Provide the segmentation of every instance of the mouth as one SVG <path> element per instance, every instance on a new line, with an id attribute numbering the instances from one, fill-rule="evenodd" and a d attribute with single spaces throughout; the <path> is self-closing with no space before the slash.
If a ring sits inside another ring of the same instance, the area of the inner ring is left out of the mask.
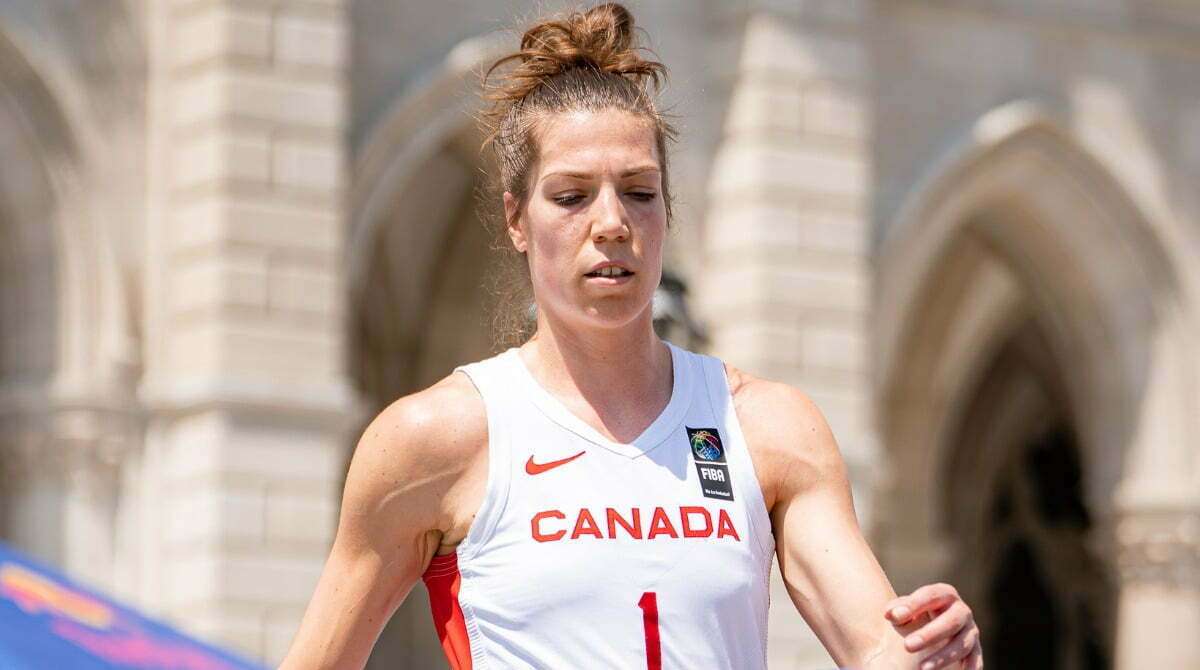
<path id="1" fill-rule="evenodd" d="M 616 278 L 632 276 L 633 272 L 619 266 L 614 265 L 604 267 L 589 273 L 585 273 L 585 277 L 593 278 L 593 277 Z"/>

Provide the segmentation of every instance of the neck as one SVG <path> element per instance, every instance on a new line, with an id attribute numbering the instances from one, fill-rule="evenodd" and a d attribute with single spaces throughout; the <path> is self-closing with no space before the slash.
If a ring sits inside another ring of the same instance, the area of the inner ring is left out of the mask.
<path id="1" fill-rule="evenodd" d="M 543 386 L 585 415 L 586 408 L 575 403 L 581 399 L 595 413 L 595 417 L 619 439 L 632 439 L 669 403 L 673 381 L 672 362 L 669 349 L 652 329 L 651 310 L 648 306 L 640 316 L 624 326 L 614 329 L 574 329 L 539 309 L 536 333 L 522 349 L 523 358 L 531 372 Z"/>

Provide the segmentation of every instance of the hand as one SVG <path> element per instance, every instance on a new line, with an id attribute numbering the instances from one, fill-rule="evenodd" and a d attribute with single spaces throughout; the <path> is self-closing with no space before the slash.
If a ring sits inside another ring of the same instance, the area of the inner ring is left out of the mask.
<path id="1" fill-rule="evenodd" d="M 886 605 L 885 615 L 904 637 L 904 648 L 911 653 L 924 652 L 918 667 L 922 670 L 933 670 L 939 668 L 958 668 L 960 659 L 965 670 L 982 670 L 983 658 L 978 629 L 971 610 L 963 601 L 953 586 L 941 582 L 918 588 L 909 595 L 896 598 Z M 921 621 L 925 622 L 914 630 L 911 625 Z"/>

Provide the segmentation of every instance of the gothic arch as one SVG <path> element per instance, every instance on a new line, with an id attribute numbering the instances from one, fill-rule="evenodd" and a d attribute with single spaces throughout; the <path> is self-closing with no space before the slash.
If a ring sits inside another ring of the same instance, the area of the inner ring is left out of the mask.
<path id="1" fill-rule="evenodd" d="M 350 371 L 368 413 L 449 373 L 453 364 L 490 347 L 490 332 L 481 321 L 478 285 L 490 261 L 487 235 L 475 216 L 476 184 L 479 178 L 480 138 L 472 120 L 479 107 L 477 71 L 502 54 L 499 43 L 487 35 L 461 42 L 426 76 L 401 94 L 358 149 L 350 195 L 351 221 L 347 253 Z M 389 667 L 400 662 L 432 667 L 442 663 L 423 588 L 416 588 L 395 615 L 376 645 L 369 667 Z"/>
<path id="2" fill-rule="evenodd" d="M 450 51 L 443 61 L 397 98 L 355 151 L 357 157 L 350 197 L 352 216 L 348 252 L 351 293 L 361 291 L 364 268 L 377 238 L 380 227 L 386 224 L 389 212 L 401 195 L 421 179 L 421 172 L 446 143 L 470 132 L 469 121 L 479 109 L 476 75 L 480 67 L 503 55 L 500 42 L 492 36 L 486 35 L 465 40 Z"/>
<path id="3" fill-rule="evenodd" d="M 1148 490 L 1138 487 L 1148 463 L 1161 467 L 1168 445 L 1184 445 L 1195 420 L 1186 403 L 1195 382 L 1187 350 L 1189 282 L 1168 245 L 1123 187 L 1046 112 L 1031 103 L 1014 103 L 986 114 L 920 181 L 888 230 L 878 252 L 872 347 L 877 413 L 892 472 L 886 499 L 903 502 L 911 515 L 898 537 L 911 536 L 910 551 L 897 545 L 893 555 L 901 580 L 929 578 L 929 565 L 946 560 L 948 539 L 942 532 L 944 501 L 940 499 L 939 465 L 947 460 L 947 438 L 964 399 L 1003 342 L 1022 324 L 1033 319 L 1047 336 L 1054 358 L 1068 362 L 1064 380 L 1069 413 L 1079 430 L 1081 446 L 1093 465 L 1084 486 L 1088 504 L 1103 517 Z M 1183 454 L 1165 457 L 1185 464 Z"/>
<path id="4" fill-rule="evenodd" d="M 439 282 L 451 273 L 437 271 L 439 262 L 448 259 L 447 249 L 463 242 L 463 233 L 479 233 L 464 222 L 473 220 L 475 187 L 479 174 L 479 137 L 472 121 L 479 108 L 477 75 L 481 67 L 503 54 L 495 36 L 485 35 L 463 41 L 419 81 L 402 92 L 359 147 L 351 191 L 351 222 L 347 256 L 351 341 L 361 344 L 351 350 L 351 367 L 359 378 L 381 375 L 393 375 L 391 379 L 367 380 L 365 385 L 388 389 L 391 394 L 424 378 L 414 367 L 416 349 L 427 341 L 425 323 L 439 304 L 433 297 L 439 290 Z M 364 351 L 378 340 L 388 351 L 391 361 L 363 361 Z M 479 246 L 479 238 L 464 243 Z"/>
<path id="5" fill-rule="evenodd" d="M 35 40 L 23 40 L 20 26 L 0 24 L 0 112 L 13 136 L 27 154 L 28 161 L 9 161 L 0 198 L 6 198 L 8 225 L 49 229 L 49 252 L 54 259 L 56 320 L 55 378 L 45 390 L 48 396 L 73 405 L 111 404 L 114 389 L 130 390 L 124 367 L 131 360 L 132 314 L 107 228 L 91 207 L 95 158 L 103 154 L 101 141 L 87 120 L 84 89 L 71 74 L 39 50 Z"/>
<path id="6" fill-rule="evenodd" d="M 4 533 L 24 548 L 98 583 L 107 582 L 112 558 L 111 518 L 116 505 L 116 468 L 134 430 L 131 368 L 133 323 L 107 226 L 93 203 L 103 195 L 95 177 L 102 144 L 85 111 L 86 91 L 61 62 L 43 51 L 52 47 L 31 37 L 35 33 L 18 22 L 0 20 L 0 138 L 6 163 L 0 174 L 0 233 L 8 244 L 0 260 L 6 294 L 0 320 L 0 343 L 10 350 L 0 374 L 0 464 L 7 476 L 2 499 Z"/>

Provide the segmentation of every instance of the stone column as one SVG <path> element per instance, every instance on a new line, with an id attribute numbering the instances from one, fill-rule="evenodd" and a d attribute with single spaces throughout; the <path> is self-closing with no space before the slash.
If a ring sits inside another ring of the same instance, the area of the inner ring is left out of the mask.
<path id="1" fill-rule="evenodd" d="M 347 20 L 342 0 L 175 0 L 151 4 L 150 166 L 146 308 L 147 366 L 142 395 L 150 413 L 141 468 L 142 602 L 193 631 L 274 665 L 286 651 L 326 558 L 334 531 L 344 465 L 351 394 L 343 370 L 342 196 L 347 174 L 345 154 Z"/>
<path id="2" fill-rule="evenodd" d="M 118 559 L 117 543 L 121 468 L 137 440 L 136 418 L 126 405 L 104 407 L 97 405 L 10 412 L 0 428 L 0 503 L 0 527 L 15 546 L 92 587 L 111 593 L 120 591 L 114 570 Z"/>
<path id="3" fill-rule="evenodd" d="M 1200 525 L 1200 506 L 1189 509 L 1148 509 L 1123 513 L 1116 532 L 1120 586 L 1116 649 L 1116 665 L 1117 669 L 1200 667 Z"/>
<path id="4" fill-rule="evenodd" d="M 705 280 L 697 304 L 712 335 L 713 353 L 754 374 L 793 384 L 811 396 L 829 421 L 850 469 L 859 517 L 866 530 L 877 447 L 871 410 L 865 333 L 869 288 L 869 106 L 866 98 L 869 63 L 865 31 L 867 3 L 857 0 L 844 2 L 761 2 L 748 15 L 730 16 L 730 21 L 744 21 L 741 58 L 734 80 L 723 140 L 712 168 L 705 233 Z M 784 668 L 829 665 L 828 656 L 794 609 L 777 574 L 772 587 L 770 662 Z"/>
<path id="5" fill-rule="evenodd" d="M 60 566 L 69 574 L 104 591 L 113 592 L 118 588 L 115 571 L 119 555 L 117 550 L 120 503 L 121 472 L 139 436 L 135 416 L 124 408 L 81 407 L 59 410 L 55 413 L 50 447 L 51 461 L 62 484 L 62 531 L 65 544 Z"/>
<path id="6" fill-rule="evenodd" d="M 64 565 L 67 551 L 67 539 L 63 521 L 66 493 L 66 486 L 61 455 L 54 446 L 43 416 L 35 418 L 10 412 L 0 424 L 0 527 L 4 540 L 38 560 L 57 566 Z"/>
<path id="7" fill-rule="evenodd" d="M 1121 461 L 1122 479 L 1114 495 L 1115 531 L 1112 536 L 1120 578 L 1116 639 L 1116 669 L 1200 667 L 1200 464 L 1194 438 L 1200 428 L 1194 346 L 1197 336 L 1178 312 L 1165 311 L 1149 347 L 1151 364 L 1144 379 L 1133 435 Z"/>

